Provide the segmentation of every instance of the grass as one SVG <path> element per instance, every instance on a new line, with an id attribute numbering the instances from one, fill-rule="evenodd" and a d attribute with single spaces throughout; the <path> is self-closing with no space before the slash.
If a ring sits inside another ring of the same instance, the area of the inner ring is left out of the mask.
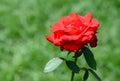
<path id="1" fill-rule="evenodd" d="M 120 64 L 120 56 L 119 58 L 120 50 L 120 38 L 119 34 L 120 30 L 120 23 L 119 25 L 120 19 L 120 15 L 119 17 L 120 9 L 120 0 L 67 0 L 34 0 L 0 0 L 0 80 L 3 81 L 69 81 L 70 79 L 70 70 L 66 67 L 64 63 L 56 70 L 53 72 L 46 74 L 48 73 L 43 73 L 44 65 L 45 67 L 46 62 L 52 58 L 61 54 L 58 47 L 56 47 L 45 39 L 45 35 L 49 33 L 50 33 L 49 28 L 49 26 L 58 20 L 61 16 L 68 15 L 71 13 L 69 12 L 75 12 L 81 14 L 79 15 L 84 15 L 88 12 L 92 13 L 94 17 L 98 19 L 100 23 L 100 27 L 97 34 L 98 38 L 98 47 L 97 47 L 91 50 L 95 53 L 94 54 L 97 62 L 97 72 L 100 76 L 102 79 L 102 81 L 116 81 L 120 80 L 120 70 L 119 72 Z M 76 75 L 75 80 L 76 81 L 82 81 L 82 71 L 80 74 Z M 80 65 L 84 65 L 85 61 L 81 58 L 79 62 Z M 92 76 L 87 80 L 90 81 L 96 81 L 93 76 L 89 75 Z"/>

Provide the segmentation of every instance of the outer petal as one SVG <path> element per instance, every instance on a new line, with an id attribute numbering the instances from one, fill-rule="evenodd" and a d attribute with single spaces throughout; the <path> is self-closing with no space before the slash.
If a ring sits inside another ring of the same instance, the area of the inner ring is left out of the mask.
<path id="1" fill-rule="evenodd" d="M 46 35 L 46 39 L 51 42 L 54 43 L 54 35 L 52 34 L 48 34 L 50 35 Z"/>
<path id="2" fill-rule="evenodd" d="M 86 25 L 88 25 L 90 22 L 92 18 L 92 14 L 90 13 L 89 13 L 83 17 L 84 21 L 83 23 Z"/>
<path id="3" fill-rule="evenodd" d="M 61 45 L 60 44 L 60 40 L 59 39 L 55 39 L 54 36 L 54 34 L 49 34 L 51 35 L 47 35 L 46 38 L 47 40 L 53 43 L 57 46 Z"/>
<path id="4" fill-rule="evenodd" d="M 57 22 L 52 26 L 51 26 L 50 30 L 51 28 L 51 32 L 54 32 L 58 30 L 64 30 L 65 29 L 63 24 L 61 22 Z"/>
<path id="5" fill-rule="evenodd" d="M 60 18 L 58 22 L 60 22 L 65 25 L 63 26 L 66 27 L 68 25 L 73 23 L 73 22 L 77 17 L 76 18 L 77 14 L 73 13 L 71 13 L 70 16 L 65 16 Z"/>
<path id="6" fill-rule="evenodd" d="M 67 44 L 63 44 L 61 47 L 61 50 L 65 50 L 63 49 L 68 50 L 74 52 L 78 51 L 79 49 L 83 47 L 84 46 L 77 45 L 79 44 L 69 43 L 65 43 Z"/>
<path id="7" fill-rule="evenodd" d="M 86 43 L 87 43 L 91 40 L 92 36 L 93 35 L 87 35 L 89 36 L 84 36 L 80 39 L 82 39 L 81 42 Z"/>
<path id="8" fill-rule="evenodd" d="M 97 29 L 99 25 L 99 21 L 98 23 L 97 19 L 93 18 L 95 19 L 92 19 L 91 23 L 91 27 L 94 27 L 97 31 Z"/>
<path id="9" fill-rule="evenodd" d="M 96 34 L 92 39 L 90 43 L 91 48 L 92 47 L 96 47 L 97 45 L 97 39 Z"/>

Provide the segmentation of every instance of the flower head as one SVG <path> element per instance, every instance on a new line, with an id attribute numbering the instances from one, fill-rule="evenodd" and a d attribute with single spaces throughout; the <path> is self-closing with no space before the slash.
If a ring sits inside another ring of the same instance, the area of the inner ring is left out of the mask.
<path id="1" fill-rule="evenodd" d="M 97 19 L 93 18 L 92 17 L 91 13 L 86 14 L 88 15 L 83 16 L 77 15 L 79 14 L 72 13 L 68 16 L 65 16 L 60 18 L 56 23 L 52 25 L 50 29 L 52 33 L 53 34 L 50 34 L 46 36 L 47 40 L 53 43 L 54 45 L 59 46 L 60 46 L 61 50 L 66 50 L 75 52 L 79 50 L 83 47 L 88 44 L 90 44 L 91 47 L 96 47 L 97 45 L 97 41 L 96 32 L 99 26 L 99 21 L 98 23 Z"/>

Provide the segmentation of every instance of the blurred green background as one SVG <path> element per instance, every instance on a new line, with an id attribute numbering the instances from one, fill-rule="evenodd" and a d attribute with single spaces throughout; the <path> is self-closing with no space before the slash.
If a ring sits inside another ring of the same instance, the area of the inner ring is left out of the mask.
<path id="1" fill-rule="evenodd" d="M 102 81 L 119 81 L 120 79 L 120 0 L 0 0 L 0 81 L 70 81 L 71 71 L 65 66 L 65 62 L 57 69 L 53 72 L 49 73 L 44 73 L 43 70 L 46 63 L 52 58 L 56 56 L 59 56 L 66 53 L 60 52 L 60 51 L 58 47 L 56 47 L 45 39 L 45 35 L 49 33 L 50 33 L 50 29 L 49 26 L 55 22 L 62 16 L 69 15 L 71 11 L 72 12 L 79 13 L 80 15 L 84 15 L 88 12 L 92 13 L 94 17 L 98 19 L 100 23 L 100 25 L 97 36 L 98 36 L 98 46 L 92 50 L 94 53 L 95 58 L 97 62 L 97 73 L 102 79 Z M 80 74 L 76 74 L 75 81 L 82 81 L 83 72 L 80 72 Z M 79 65 L 81 66 L 86 65 L 87 67 L 85 60 L 81 58 L 79 60 Z M 91 74 L 88 80 L 89 81 L 97 81 Z"/>

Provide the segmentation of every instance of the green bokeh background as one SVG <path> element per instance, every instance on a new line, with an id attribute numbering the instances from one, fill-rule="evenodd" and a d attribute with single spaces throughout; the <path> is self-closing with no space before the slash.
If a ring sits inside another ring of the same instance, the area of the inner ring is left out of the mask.
<path id="1" fill-rule="evenodd" d="M 52 58 L 57 56 L 64 55 L 66 53 L 60 51 L 58 47 L 56 47 L 45 39 L 45 35 L 51 32 L 49 30 L 49 26 L 55 22 L 62 16 L 69 15 L 71 11 L 72 12 L 79 13 L 80 15 L 84 15 L 88 12 L 92 13 L 94 17 L 98 19 L 100 23 L 100 26 L 97 34 L 98 38 L 98 46 L 92 50 L 94 53 L 95 58 L 97 62 L 97 69 L 96 73 L 102 78 L 102 81 L 119 81 L 120 79 L 120 0 L 0 0 L 0 81 L 70 81 L 71 74 L 70 70 L 66 67 L 64 62 L 58 69 L 57 68 L 54 72 L 48 73 L 44 73 L 43 70 L 46 63 Z M 82 81 L 83 72 L 81 70 L 80 74 L 76 74 L 75 81 Z M 83 66 L 83 65 L 87 66 L 85 61 L 82 56 L 79 60 L 79 66 Z M 88 80 L 89 81 L 97 81 L 91 74 Z"/>

